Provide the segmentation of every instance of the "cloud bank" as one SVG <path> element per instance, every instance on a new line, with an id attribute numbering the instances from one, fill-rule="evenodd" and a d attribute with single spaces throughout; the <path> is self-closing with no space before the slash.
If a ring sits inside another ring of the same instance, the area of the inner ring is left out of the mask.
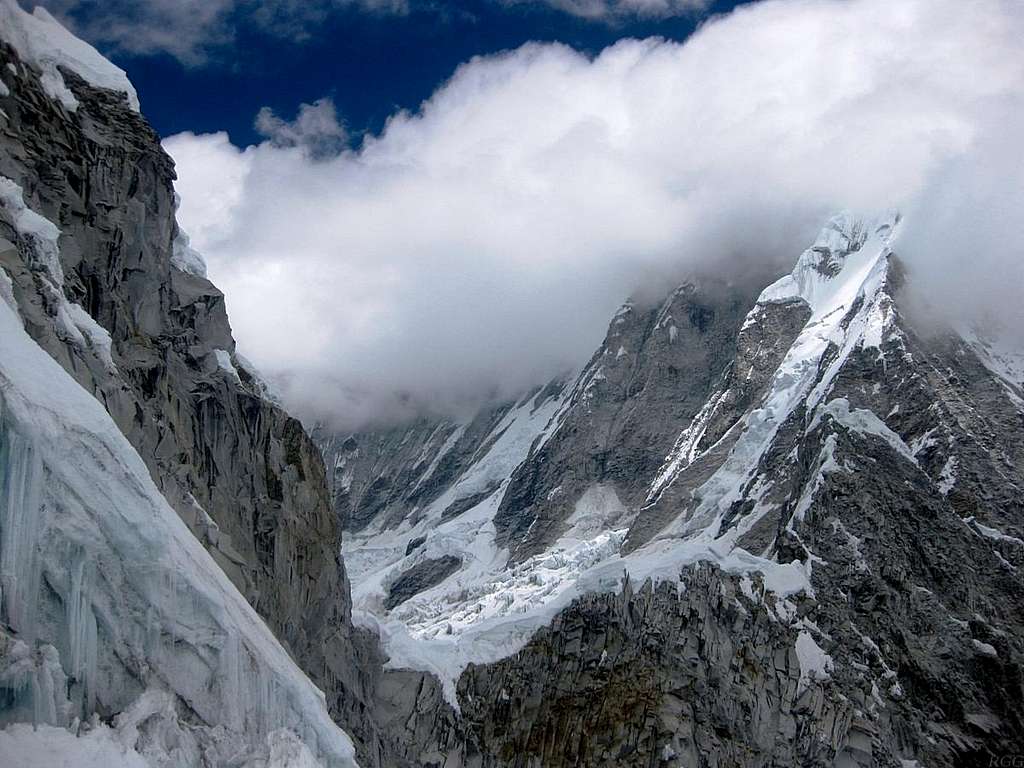
<path id="1" fill-rule="evenodd" d="M 641 284 L 668 286 L 690 271 L 727 270 L 734 274 L 793 261 L 832 210 L 900 208 L 908 213 L 900 251 L 942 315 L 985 304 L 1010 310 L 1024 294 L 1024 175 L 1018 138 L 1024 134 L 1024 10 L 1014 0 L 968 3 L 957 0 L 780 0 L 749 6 L 706 24 L 685 43 L 627 39 L 591 58 L 560 45 L 533 45 L 466 63 L 416 113 L 395 113 L 381 133 L 328 159 L 307 151 L 302 117 L 287 125 L 290 139 L 239 149 L 222 134 L 173 136 L 164 144 L 179 166 L 180 221 L 208 260 L 211 277 L 225 292 L 240 348 L 269 374 L 284 378 L 287 400 L 303 415 L 349 427 L 429 409 L 451 412 L 484 398 L 516 393 L 588 358 L 618 303 Z"/>

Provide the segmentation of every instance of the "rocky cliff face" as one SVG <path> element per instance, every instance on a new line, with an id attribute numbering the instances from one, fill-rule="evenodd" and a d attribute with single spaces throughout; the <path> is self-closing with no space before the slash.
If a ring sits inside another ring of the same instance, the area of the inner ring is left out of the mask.
<path id="1" fill-rule="evenodd" d="M 303 668 L 327 694 L 334 713 L 368 745 L 376 739 L 365 712 L 366 681 L 359 668 L 375 664 L 372 638 L 351 626 L 349 588 L 339 550 L 340 531 L 329 500 L 321 456 L 298 422 L 269 400 L 258 376 L 235 352 L 222 294 L 210 283 L 175 224 L 174 169 L 157 136 L 123 93 L 88 83 L 71 68 L 54 66 L 46 57 L 24 59 L 47 41 L 24 36 L 0 43 L 0 157 L 0 265 L 8 279 L 7 290 L 32 338 L 104 406 L 145 462 L 161 493 Z M 51 244 L 44 235 L 23 226 L 26 216 L 60 229 Z M 56 72 L 64 89 L 55 99 L 52 72 Z"/>
<path id="2" fill-rule="evenodd" d="M 649 313 L 628 303 L 612 321 L 605 343 L 572 384 L 551 386 L 549 402 L 532 395 L 504 412 L 506 419 L 437 494 L 382 517 L 370 507 L 355 508 L 361 531 L 348 543 L 357 609 L 380 622 L 393 663 L 439 673 L 447 700 L 459 706 L 458 743 L 427 764 L 542 766 L 595 765 L 986 765 L 995 757 L 1024 753 L 1022 711 L 1024 507 L 1024 403 L 1017 355 L 968 331 L 920 325 L 904 309 L 907 277 L 898 261 L 898 215 L 867 222 L 846 216 L 832 220 L 792 272 L 755 295 L 713 285 L 686 285 Z M 329 460 L 342 467 L 346 487 L 415 483 L 451 444 L 417 437 L 460 428 L 426 424 L 402 435 L 417 461 L 390 463 L 387 471 L 348 463 L 327 443 Z M 379 437 L 357 434 L 347 445 L 370 444 Z M 422 737 L 409 725 L 409 743 Z"/>

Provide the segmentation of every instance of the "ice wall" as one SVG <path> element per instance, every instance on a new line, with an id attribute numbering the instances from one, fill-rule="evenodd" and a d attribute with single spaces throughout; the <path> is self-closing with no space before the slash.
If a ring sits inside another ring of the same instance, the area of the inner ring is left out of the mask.
<path id="1" fill-rule="evenodd" d="M 171 704 L 142 719 L 141 734 L 148 723 L 180 720 L 174 726 L 196 734 L 197 749 L 212 749 L 212 742 L 256 753 L 284 729 L 296 733 L 303 744 L 326 765 L 353 766 L 352 742 L 330 719 L 322 697 L 157 491 L 143 462 L 101 406 L 26 334 L 13 307 L 0 301 L 0 690 L 0 724 L 24 719 L 59 727 L 127 711 L 152 692 L 162 692 Z"/>

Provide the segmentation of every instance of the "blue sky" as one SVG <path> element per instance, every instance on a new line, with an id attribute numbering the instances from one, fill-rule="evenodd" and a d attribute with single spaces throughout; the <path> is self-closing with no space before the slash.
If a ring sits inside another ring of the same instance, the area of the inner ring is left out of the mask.
<path id="1" fill-rule="evenodd" d="M 398 14 L 353 4 L 330 8 L 314 19 L 303 19 L 299 4 L 282 4 L 271 22 L 259 16 L 253 5 L 239 4 L 216 18 L 189 25 L 183 21 L 144 13 L 148 1 L 43 0 L 47 5 L 128 72 L 142 98 L 146 116 L 163 137 L 187 130 L 199 133 L 227 130 L 234 144 L 245 146 L 260 140 L 252 121 L 264 105 L 286 119 L 293 116 L 300 103 L 331 97 L 355 141 L 364 131 L 379 132 L 386 118 L 398 109 L 414 109 L 470 57 L 518 47 L 528 41 L 557 41 L 594 54 L 621 38 L 655 36 L 683 40 L 710 14 L 725 12 L 737 4 L 732 0 L 718 0 L 703 10 L 682 9 L 677 13 L 629 13 L 585 17 L 538 2 L 508 5 L 496 0 L 469 0 L 426 7 L 414 5 Z M 118 4 L 119 24 L 128 26 L 115 31 L 107 18 Z M 149 26 L 167 26 L 169 39 L 156 37 Z"/>

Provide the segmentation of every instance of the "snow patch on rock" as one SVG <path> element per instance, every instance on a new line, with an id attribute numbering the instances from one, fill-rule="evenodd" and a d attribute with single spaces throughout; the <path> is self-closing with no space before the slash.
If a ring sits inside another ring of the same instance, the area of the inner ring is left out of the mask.
<path id="1" fill-rule="evenodd" d="M 189 236 L 179 229 L 172 245 L 171 264 L 183 272 L 205 278 L 207 277 L 207 266 L 202 255 L 191 247 Z"/>
<path id="2" fill-rule="evenodd" d="M 78 102 L 65 83 L 60 67 L 72 71 L 91 85 L 124 94 L 131 109 L 139 111 L 138 96 L 124 71 L 110 62 L 91 46 L 70 33 L 43 8 L 37 6 L 31 14 L 21 9 L 17 0 L 0 0 L 0 37 L 15 49 L 22 60 L 41 70 L 41 82 L 46 93 L 70 111 L 77 110 Z"/>
<path id="3" fill-rule="evenodd" d="M 238 372 L 233 362 L 231 354 L 228 350 L 220 349 L 214 349 L 213 354 L 218 368 L 226 373 L 236 381 L 241 381 Z"/>
<path id="4" fill-rule="evenodd" d="M 805 690 L 811 682 L 818 682 L 830 679 L 834 666 L 832 658 L 821 649 L 808 630 L 800 630 L 795 645 L 795 649 L 800 669 L 800 680 L 798 686 L 799 693 Z"/>
<path id="5" fill-rule="evenodd" d="M 18 250 L 28 268 L 42 275 L 44 293 L 52 305 L 58 333 L 63 339 L 83 350 L 89 350 L 99 359 L 108 371 L 117 371 L 112 355 L 112 341 L 109 333 L 92 318 L 80 305 L 67 300 L 63 291 L 64 274 L 60 258 L 59 239 L 60 231 L 55 224 L 32 210 L 25 204 L 21 187 L 8 178 L 0 176 L 0 221 L 5 221 L 13 228 L 18 238 Z"/>

